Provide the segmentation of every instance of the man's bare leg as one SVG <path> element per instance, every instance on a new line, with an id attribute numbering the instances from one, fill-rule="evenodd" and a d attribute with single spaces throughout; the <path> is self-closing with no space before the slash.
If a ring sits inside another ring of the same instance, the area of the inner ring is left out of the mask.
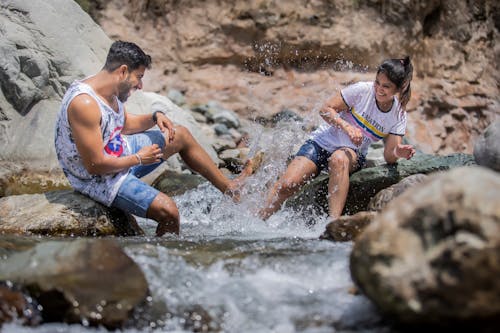
<path id="1" fill-rule="evenodd" d="M 232 180 L 228 179 L 219 169 L 212 160 L 208 154 L 185 127 L 181 126 L 176 126 L 176 131 L 174 141 L 166 144 L 164 151 L 164 160 L 176 153 L 179 153 L 181 157 L 188 166 L 208 180 L 217 188 L 222 192 L 232 196 L 237 195 L 237 190 L 244 179 L 253 173 L 253 164 L 248 165 L 236 179 Z"/>
<path id="2" fill-rule="evenodd" d="M 353 172 L 357 163 L 357 156 L 355 152 L 348 148 L 342 148 L 333 153 L 329 160 L 329 176 L 328 191 L 329 213 L 330 219 L 334 221 L 340 217 L 345 205 L 349 188 L 349 177 L 351 172 Z"/>
<path id="3" fill-rule="evenodd" d="M 161 236 L 168 232 L 168 233 L 172 233 L 179 234 L 180 228 L 180 219 L 178 210 L 176 205 L 174 201 L 168 196 L 164 193 L 160 192 L 155 198 L 148 209 L 147 213 L 147 217 L 154 220 L 158 222 L 158 225 L 156 231 L 156 236 Z"/>
<path id="4" fill-rule="evenodd" d="M 267 196 L 264 208 L 260 210 L 258 214 L 260 218 L 264 219 L 264 220 L 268 218 L 278 210 L 280 209 L 284 201 L 294 194 L 308 181 L 315 177 L 318 172 L 318 169 L 315 163 L 303 156 L 300 156 L 293 159 L 285 172 L 273 186 Z"/>

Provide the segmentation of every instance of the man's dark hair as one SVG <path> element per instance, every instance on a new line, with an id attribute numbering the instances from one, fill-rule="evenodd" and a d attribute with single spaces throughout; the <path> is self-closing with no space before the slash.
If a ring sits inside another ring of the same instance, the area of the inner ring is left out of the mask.
<path id="1" fill-rule="evenodd" d="M 151 66 L 151 57 L 144 52 L 139 46 L 135 44 L 130 42 L 120 41 L 115 41 L 111 46 L 107 56 L 106 61 L 103 68 L 109 72 L 113 71 L 122 65 L 127 65 L 129 71 L 133 71 L 141 66 L 144 66 L 149 69 Z"/>

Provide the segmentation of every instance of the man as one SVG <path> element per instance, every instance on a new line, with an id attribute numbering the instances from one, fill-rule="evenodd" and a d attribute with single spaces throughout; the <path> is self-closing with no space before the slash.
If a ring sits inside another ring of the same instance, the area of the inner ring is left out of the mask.
<path id="1" fill-rule="evenodd" d="M 179 234 L 179 213 L 175 203 L 171 198 L 138 179 L 153 170 L 162 162 L 177 152 L 188 166 L 206 178 L 222 192 L 234 197 L 241 180 L 252 172 L 250 162 L 237 179 L 231 180 L 225 177 L 185 127 L 173 124 L 162 112 L 157 111 L 150 115 L 135 115 L 127 113 L 123 104 L 134 90 L 142 88 L 142 79 L 146 70 L 151 67 L 151 57 L 134 43 L 118 41 L 112 44 L 103 69 L 96 74 L 83 80 L 74 82 L 68 89 L 62 101 L 62 106 L 57 118 L 55 138 L 56 153 L 63 170 L 74 189 L 107 206 L 115 207 L 138 216 L 150 218 L 158 222 L 156 235 L 160 236 L 167 232 Z M 156 125 L 161 129 L 147 131 Z"/>

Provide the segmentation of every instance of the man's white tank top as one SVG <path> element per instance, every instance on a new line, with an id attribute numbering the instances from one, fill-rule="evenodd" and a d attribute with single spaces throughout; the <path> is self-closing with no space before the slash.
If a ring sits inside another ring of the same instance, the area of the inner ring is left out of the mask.
<path id="1" fill-rule="evenodd" d="M 68 89 L 62 101 L 62 105 L 57 117 L 55 132 L 55 144 L 56 154 L 63 171 L 74 189 L 107 206 L 111 205 L 119 189 L 129 170 L 125 170 L 118 173 L 101 175 L 93 175 L 88 172 L 84 166 L 80 155 L 77 149 L 68 120 L 67 109 L 73 99 L 80 94 L 86 94 L 95 99 L 101 112 L 101 132 L 104 144 L 103 149 L 103 153 L 109 155 L 118 157 L 130 154 L 126 142 L 121 134 L 125 120 L 123 104 L 117 99 L 119 109 L 116 113 L 110 106 L 103 102 L 90 86 L 81 81 L 75 81 Z"/>

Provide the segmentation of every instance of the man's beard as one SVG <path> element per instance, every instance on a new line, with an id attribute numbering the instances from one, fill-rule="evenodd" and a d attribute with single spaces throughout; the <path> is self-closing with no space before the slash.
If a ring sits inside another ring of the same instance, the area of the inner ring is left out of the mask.
<path id="1" fill-rule="evenodd" d="M 130 90 L 132 89 L 132 85 L 129 82 L 128 77 L 124 82 L 120 82 L 118 88 L 118 98 L 123 104 L 128 99 Z"/>

